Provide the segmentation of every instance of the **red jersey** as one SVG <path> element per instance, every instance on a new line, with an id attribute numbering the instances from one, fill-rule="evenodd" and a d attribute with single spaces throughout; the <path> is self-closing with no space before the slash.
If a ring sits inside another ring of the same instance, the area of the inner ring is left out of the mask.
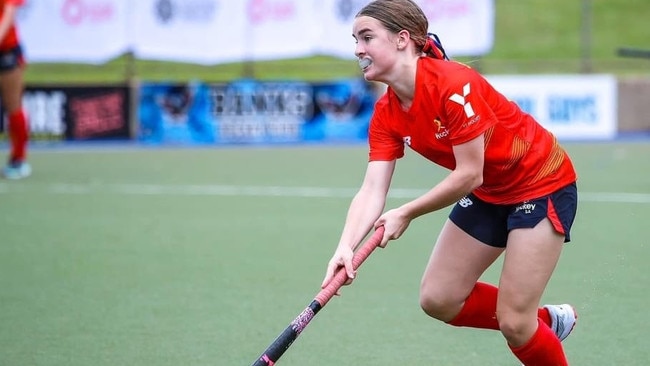
<path id="1" fill-rule="evenodd" d="M 439 60 L 429 57 L 420 57 L 417 66 L 415 92 L 411 107 L 407 111 L 402 108 L 397 96 L 390 87 L 376 104 L 369 130 L 369 161 L 389 161 L 403 157 L 405 144 L 427 159 L 453 171 L 455 163 L 452 146 L 467 142 L 484 133 L 485 148 L 483 184 L 472 193 L 484 201 L 497 204 L 512 204 L 547 195 L 577 180 L 576 172 L 567 154 L 558 143 L 555 137 L 532 117 L 492 87 L 479 73 L 467 66 L 456 62 Z"/>
<path id="2" fill-rule="evenodd" d="M 16 29 L 15 20 L 11 25 L 4 37 L 0 41 L 0 50 L 6 50 L 11 49 L 19 45 L 18 35 Z M 24 5 L 24 0 L 0 0 L 0 17 L 3 15 L 5 7 L 8 5 L 13 5 L 17 7 Z"/>

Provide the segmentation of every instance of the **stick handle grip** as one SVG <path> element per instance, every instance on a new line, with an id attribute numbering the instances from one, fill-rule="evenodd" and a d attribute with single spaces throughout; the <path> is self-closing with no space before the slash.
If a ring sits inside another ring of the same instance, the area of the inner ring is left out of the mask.
<path id="1" fill-rule="evenodd" d="M 380 226 L 375 231 L 371 237 L 355 252 L 352 263 L 355 270 L 361 265 L 378 246 L 383 238 L 384 231 L 384 227 Z M 343 285 L 347 281 L 348 277 L 345 268 L 341 267 L 336 273 L 332 279 L 325 288 L 323 288 L 315 297 L 315 299 L 323 308 L 326 304 Z"/>

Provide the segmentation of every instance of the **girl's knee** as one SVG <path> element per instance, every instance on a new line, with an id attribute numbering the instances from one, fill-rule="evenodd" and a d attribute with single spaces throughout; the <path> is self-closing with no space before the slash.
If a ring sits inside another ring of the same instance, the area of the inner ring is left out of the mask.
<path id="1" fill-rule="evenodd" d="M 460 306 L 459 302 L 453 300 L 449 297 L 421 291 L 420 294 L 420 306 L 425 313 L 429 316 L 436 319 L 447 322 L 457 314 Z"/>
<path id="2" fill-rule="evenodd" d="M 497 318 L 500 330 L 504 337 L 508 342 L 509 344 L 516 345 L 520 345 L 525 343 L 535 333 L 537 325 L 537 319 L 518 313 L 497 314 Z"/>

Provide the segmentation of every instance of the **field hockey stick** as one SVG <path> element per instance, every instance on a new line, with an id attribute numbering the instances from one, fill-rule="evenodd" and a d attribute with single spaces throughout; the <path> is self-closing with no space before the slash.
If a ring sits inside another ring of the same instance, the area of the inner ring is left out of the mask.
<path id="1" fill-rule="evenodd" d="M 338 291 L 348 279 L 345 268 L 341 267 L 336 273 L 332 279 L 325 288 L 321 289 L 307 308 L 304 309 L 274 341 L 258 359 L 254 362 L 252 366 L 273 366 L 291 345 L 314 317 Z M 380 226 L 374 233 L 355 253 L 352 261 L 353 267 L 356 270 L 380 243 L 383 237 L 384 227 Z"/>

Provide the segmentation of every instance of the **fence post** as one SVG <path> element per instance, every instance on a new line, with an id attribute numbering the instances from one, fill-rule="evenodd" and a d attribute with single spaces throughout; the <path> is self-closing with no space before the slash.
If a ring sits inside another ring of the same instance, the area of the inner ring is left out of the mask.
<path id="1" fill-rule="evenodd" d="M 137 127 L 138 119 L 137 110 L 139 102 L 139 80 L 137 72 L 137 60 L 134 54 L 133 50 L 129 49 L 124 55 L 125 61 L 125 73 L 124 78 L 127 88 L 129 88 L 129 98 L 128 102 L 130 105 L 130 115 L 128 116 L 129 124 L 129 135 L 131 139 L 137 138 Z"/>
<path id="2" fill-rule="evenodd" d="M 592 41 L 592 0 L 582 0 L 581 13 L 581 73 L 591 73 L 593 70 L 591 55 Z"/>

